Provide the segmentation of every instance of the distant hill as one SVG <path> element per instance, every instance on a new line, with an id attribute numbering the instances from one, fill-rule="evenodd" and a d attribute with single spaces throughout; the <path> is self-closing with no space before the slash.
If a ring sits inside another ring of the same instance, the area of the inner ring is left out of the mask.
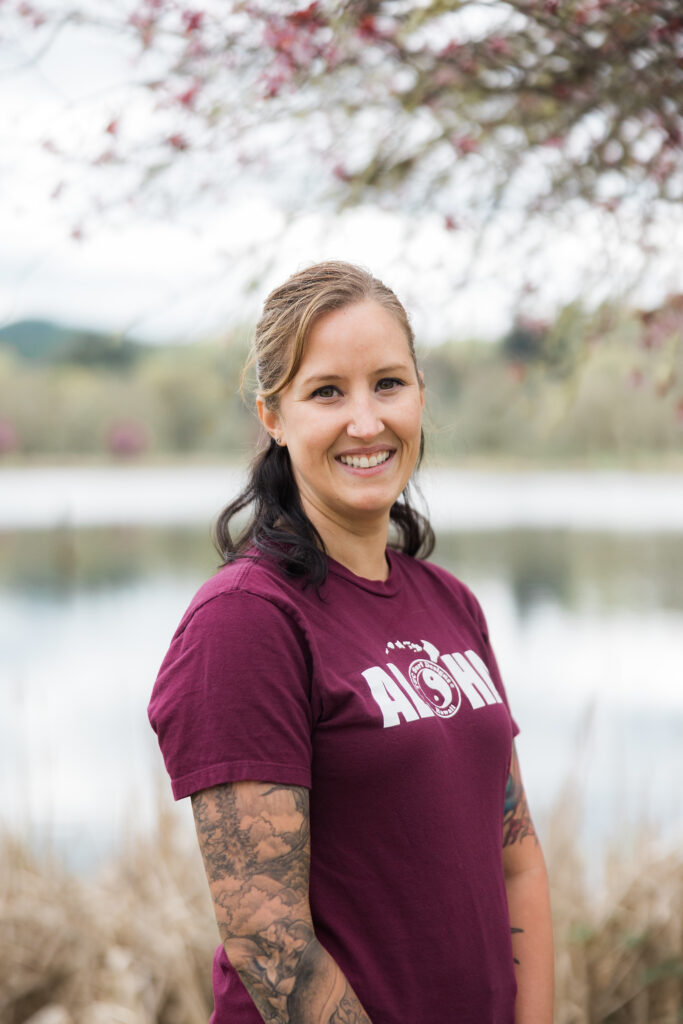
<path id="1" fill-rule="evenodd" d="M 149 346 L 126 338 L 83 328 L 70 327 L 47 320 L 20 320 L 0 328 L 0 349 L 10 349 L 23 360 L 53 364 L 103 365 L 122 369 L 132 366 L 144 352 L 149 351 Z"/>

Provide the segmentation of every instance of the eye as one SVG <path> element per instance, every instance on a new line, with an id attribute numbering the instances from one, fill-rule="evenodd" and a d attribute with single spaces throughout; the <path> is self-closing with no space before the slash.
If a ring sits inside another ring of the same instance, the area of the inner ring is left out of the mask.
<path id="1" fill-rule="evenodd" d="M 386 377 L 381 379 L 377 382 L 376 389 L 380 391 L 391 391 L 396 389 L 396 388 L 404 386 L 404 382 L 397 378 Z"/>
<path id="2" fill-rule="evenodd" d="M 338 388 L 333 385 L 323 385 L 315 390 L 310 397 L 319 397 L 323 399 L 327 399 L 334 398 L 336 394 L 340 393 Z"/>

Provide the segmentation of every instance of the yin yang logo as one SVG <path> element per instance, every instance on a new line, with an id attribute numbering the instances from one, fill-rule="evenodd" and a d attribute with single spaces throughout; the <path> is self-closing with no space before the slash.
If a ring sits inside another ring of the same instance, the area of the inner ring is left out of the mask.
<path id="1" fill-rule="evenodd" d="M 411 683 L 420 696 L 428 703 L 438 717 L 448 718 L 456 714 L 460 707 L 462 696 L 458 686 L 446 670 L 434 662 L 422 659 L 411 662 L 409 673 Z"/>

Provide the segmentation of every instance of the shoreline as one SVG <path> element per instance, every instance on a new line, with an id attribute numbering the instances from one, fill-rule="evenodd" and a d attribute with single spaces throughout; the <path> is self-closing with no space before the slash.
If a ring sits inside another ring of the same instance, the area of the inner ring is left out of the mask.
<path id="1" fill-rule="evenodd" d="M 431 469 L 491 472 L 558 472 L 571 471 L 582 472 L 683 473 L 683 433 L 680 451 L 631 451 L 620 454 L 613 451 L 595 452 L 588 455 L 540 456 L 476 452 L 471 454 L 460 453 L 451 458 L 445 458 L 429 451 L 429 439 L 427 438 L 425 457 L 419 474 Z M 243 471 L 254 452 L 250 451 L 242 460 L 234 454 L 224 455 L 212 452 L 162 453 L 146 456 L 103 458 L 101 454 L 86 454 L 38 453 L 27 456 L 0 455 L 0 480 L 4 471 L 45 468 L 140 469 L 201 467 Z"/>
<path id="2" fill-rule="evenodd" d="M 473 465 L 441 466 L 431 464 L 421 468 L 417 482 L 417 506 L 425 500 L 433 526 L 440 531 L 485 531 L 534 528 L 627 533 L 657 532 L 683 534 L 683 473 L 664 469 L 635 471 L 621 467 L 586 469 L 558 466 L 552 469 Z M 247 468 L 230 463 L 99 464 L 17 466 L 0 469 L 0 531 L 117 526 L 210 526 L 232 495 L 242 488 Z"/>

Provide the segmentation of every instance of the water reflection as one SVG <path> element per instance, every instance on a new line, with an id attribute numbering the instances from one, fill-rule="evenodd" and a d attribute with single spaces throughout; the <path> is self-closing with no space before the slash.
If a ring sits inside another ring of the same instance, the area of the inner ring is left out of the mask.
<path id="1" fill-rule="evenodd" d="M 590 605 L 596 609 L 639 608 L 683 609 L 683 534 L 610 534 L 549 530 L 523 530 L 439 535 L 434 559 L 465 580 L 494 576 L 510 587 L 519 616 L 524 617 L 536 604 L 551 600 L 569 608 Z M 209 531 L 189 528 L 159 528 L 133 527 L 46 530 L 42 531 L 0 531 L 0 586 L 41 599 L 79 589 L 98 590 L 125 587 L 143 578 L 158 574 L 203 579 L 217 569 L 219 558 L 211 543 Z"/>
<path id="2" fill-rule="evenodd" d="M 482 601 L 522 734 L 519 740 L 528 789 L 539 818 L 552 805 L 567 778 L 584 794 L 588 841 L 604 841 L 629 822 L 635 831 L 646 813 L 671 841 L 683 818 L 679 781 L 683 768 L 683 535 L 624 535 L 518 530 L 440 535 L 435 558 L 469 584 Z M 182 612 L 199 583 L 214 571 L 218 560 L 206 529 L 124 527 L 0 533 L 0 782 L 3 819 L 38 836 L 49 835 L 75 865 L 91 862 L 114 845 L 131 817 L 139 827 L 153 816 L 156 782 L 162 775 L 159 755 L 144 713 L 151 683 Z"/>
<path id="3" fill-rule="evenodd" d="M 683 536 L 674 534 L 612 534 L 576 532 L 565 530 L 518 530 L 493 533 L 444 534 L 439 537 L 436 558 L 462 578 L 494 576 L 508 584 L 514 596 L 516 607 L 522 617 L 537 604 L 550 600 L 572 609 L 588 605 L 597 611 L 614 608 L 642 608 L 683 609 Z"/>
<path id="4" fill-rule="evenodd" d="M 208 531 L 183 528 L 161 529 L 141 526 L 80 529 L 61 528 L 53 530 L 0 532 L 0 585 L 28 595 L 61 595 L 78 589 L 91 590 L 116 589 L 156 574 L 191 575 L 207 576 L 216 568 L 218 557 L 211 545 Z"/>

